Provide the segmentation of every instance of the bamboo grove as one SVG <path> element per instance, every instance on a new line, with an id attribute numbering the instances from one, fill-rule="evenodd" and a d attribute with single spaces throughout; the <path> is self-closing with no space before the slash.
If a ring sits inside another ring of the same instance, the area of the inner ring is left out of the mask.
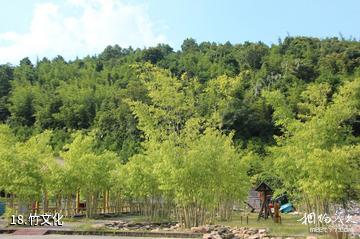
<path id="1" fill-rule="evenodd" d="M 234 206 L 244 201 L 250 188 L 264 180 L 275 189 L 275 194 L 287 193 L 299 207 L 309 211 L 328 212 L 334 203 L 346 204 L 349 200 L 359 200 L 360 150 L 359 140 L 360 130 L 360 43 L 354 40 L 289 37 L 270 47 L 262 43 L 218 44 L 205 42 L 198 44 L 192 39 L 186 39 L 177 53 L 168 45 L 142 49 L 123 49 L 116 45 L 107 47 L 100 55 L 66 62 L 60 55 L 53 60 L 43 59 L 35 64 L 25 57 L 18 66 L 0 65 L 0 189 L 7 194 L 8 209 L 27 213 L 34 209 L 62 211 L 68 217 L 80 212 L 79 204 L 86 201 L 85 214 L 89 217 L 102 213 L 121 212 L 125 206 L 131 211 L 138 211 L 149 219 L 171 218 L 189 227 L 219 220 L 229 220 Z"/>

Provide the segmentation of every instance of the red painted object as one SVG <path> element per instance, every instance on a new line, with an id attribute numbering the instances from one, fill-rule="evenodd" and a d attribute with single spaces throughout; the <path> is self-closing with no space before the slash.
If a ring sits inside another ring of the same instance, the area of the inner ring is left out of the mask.
<path id="1" fill-rule="evenodd" d="M 12 233 L 12 235 L 45 235 L 48 230 L 49 229 L 43 229 L 25 228 L 27 229 L 23 228 L 25 229 L 19 229 Z"/>

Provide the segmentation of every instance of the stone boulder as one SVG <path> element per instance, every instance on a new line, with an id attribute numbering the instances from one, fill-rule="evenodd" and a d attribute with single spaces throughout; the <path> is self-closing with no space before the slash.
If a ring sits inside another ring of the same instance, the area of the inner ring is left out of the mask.
<path id="1" fill-rule="evenodd" d="M 211 231 L 209 227 L 207 226 L 200 226 L 198 227 L 193 227 L 191 228 L 191 232 L 196 233 L 210 233 Z"/>
<path id="2" fill-rule="evenodd" d="M 222 237 L 216 232 L 210 232 L 212 233 L 207 233 L 203 235 L 203 239 L 222 239 Z"/>

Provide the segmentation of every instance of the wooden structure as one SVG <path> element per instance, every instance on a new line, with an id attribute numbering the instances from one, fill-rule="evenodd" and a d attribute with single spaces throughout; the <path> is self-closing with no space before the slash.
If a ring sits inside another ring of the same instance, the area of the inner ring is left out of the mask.
<path id="1" fill-rule="evenodd" d="M 247 201 L 246 200 L 245 204 L 248 205 L 252 212 L 255 211 L 259 211 L 261 207 L 261 203 L 260 199 L 258 195 L 258 192 L 255 191 L 255 188 L 254 188 L 249 191 Z"/>
<path id="2" fill-rule="evenodd" d="M 80 199 L 80 192 L 78 191 L 74 194 L 66 196 L 60 195 L 49 197 L 46 192 L 43 195 L 43 200 L 22 203 L 13 200 L 16 198 L 13 194 L 6 193 L 4 190 L 0 190 L 0 217 L 5 211 L 5 206 L 14 209 L 14 214 L 19 214 L 28 215 L 28 213 L 36 214 L 47 213 L 53 214 L 58 213 L 65 217 L 85 217 L 87 214 L 86 201 Z M 117 200 L 116 199 L 110 200 L 110 191 L 106 191 L 101 195 L 97 195 L 99 203 L 91 207 L 92 212 L 92 216 L 103 216 L 105 217 L 123 214 L 140 214 L 143 206 L 141 202 L 136 202 Z"/>
<path id="3" fill-rule="evenodd" d="M 280 209 L 280 205 L 279 202 L 275 202 L 274 205 L 274 222 L 277 223 L 281 223 Z"/>
<path id="4" fill-rule="evenodd" d="M 255 189 L 255 191 L 259 192 L 260 196 L 261 204 L 261 208 L 258 217 L 258 219 L 259 221 L 261 217 L 265 219 L 266 220 L 270 215 L 272 219 L 273 218 L 273 214 L 271 210 L 269 205 L 272 193 L 273 192 L 271 188 L 265 182 L 261 182 Z"/>

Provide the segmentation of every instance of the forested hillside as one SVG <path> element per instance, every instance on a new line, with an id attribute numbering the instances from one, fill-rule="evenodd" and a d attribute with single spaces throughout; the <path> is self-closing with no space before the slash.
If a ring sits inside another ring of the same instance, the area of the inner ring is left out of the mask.
<path id="1" fill-rule="evenodd" d="M 40 59 L 35 63 L 24 57 L 18 66 L 6 65 L 0 66 L 0 138 L 0 165 L 3 170 L 0 176 L 0 187 L 29 201 L 39 199 L 44 192 L 50 195 L 71 195 L 78 190 L 86 196 L 91 216 L 90 200 L 96 205 L 98 195 L 107 190 L 123 200 L 133 200 L 153 203 L 156 198 L 162 205 L 158 208 L 182 207 L 186 226 L 202 223 L 213 216 L 204 212 L 219 210 L 221 217 L 227 219 L 233 202 L 244 197 L 250 187 L 265 179 L 278 193 L 287 192 L 294 201 L 325 210 L 329 203 L 358 199 L 360 187 L 360 42 L 336 38 L 322 39 L 303 37 L 288 37 L 271 46 L 262 43 L 220 44 L 206 42 L 198 43 L 193 39 L 185 39 L 180 50 L 175 52 L 169 45 L 137 49 L 108 46 L 99 55 L 68 61 L 59 56 L 53 59 Z M 156 216 L 157 207 L 143 205 L 147 215 Z M 54 161 L 58 156 L 66 163 L 61 166 Z"/>

